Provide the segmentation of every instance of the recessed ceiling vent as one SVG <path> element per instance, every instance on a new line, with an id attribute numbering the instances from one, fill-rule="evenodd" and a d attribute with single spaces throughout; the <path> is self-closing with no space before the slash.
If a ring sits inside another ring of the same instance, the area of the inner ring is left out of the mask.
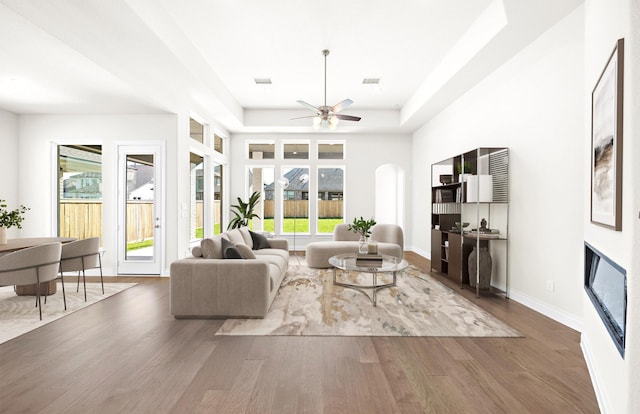
<path id="1" fill-rule="evenodd" d="M 272 82 L 271 78 L 254 78 L 255 84 L 260 85 L 271 85 L 272 83 Z"/>
<path id="2" fill-rule="evenodd" d="M 362 84 L 371 85 L 380 83 L 380 78 L 364 78 L 362 82 Z"/>

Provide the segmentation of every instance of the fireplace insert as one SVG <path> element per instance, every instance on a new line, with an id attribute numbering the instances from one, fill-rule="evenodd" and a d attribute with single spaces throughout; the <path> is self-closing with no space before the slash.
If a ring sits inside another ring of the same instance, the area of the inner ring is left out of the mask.
<path id="1" fill-rule="evenodd" d="M 625 348 L 627 289 L 626 271 L 612 260 L 589 244 L 585 242 L 585 258 L 584 281 L 585 289 L 608 331 L 622 357 L 624 358 Z"/>

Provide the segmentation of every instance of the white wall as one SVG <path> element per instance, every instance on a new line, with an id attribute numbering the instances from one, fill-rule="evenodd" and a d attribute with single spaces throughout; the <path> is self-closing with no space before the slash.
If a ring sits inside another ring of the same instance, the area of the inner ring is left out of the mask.
<path id="1" fill-rule="evenodd" d="M 2 175 L 2 179 L 0 179 L 0 199 L 6 200 L 9 209 L 13 209 L 19 207 L 18 180 L 17 182 L 18 170 L 18 119 L 17 115 L 6 111 L 0 110 L 0 145 L 2 149 L 0 151 L 0 171 Z M 12 228 L 8 230 L 8 238 L 17 237 L 18 229 Z"/>
<path id="2" fill-rule="evenodd" d="M 582 316 L 583 182 L 583 140 L 585 135 L 584 92 L 584 8 L 580 7 L 574 11 L 425 125 L 414 134 L 413 147 L 414 200 L 413 211 L 414 245 L 425 255 L 430 257 L 430 164 L 477 147 L 510 147 L 509 272 L 511 297 L 570 326 L 580 328 Z M 545 290 L 548 279 L 554 283 L 554 291 Z"/>
<path id="3" fill-rule="evenodd" d="M 161 143 L 165 144 L 165 216 L 163 222 L 165 228 L 164 265 L 165 273 L 169 263 L 177 258 L 177 230 L 179 226 L 188 227 L 188 217 L 185 224 L 176 219 L 178 202 L 177 191 L 178 183 L 177 164 L 181 154 L 177 149 L 177 115 L 158 115 L 22 115 L 18 118 L 20 139 L 19 143 L 17 176 L 20 190 L 20 203 L 32 208 L 19 235 L 25 237 L 56 235 L 55 213 L 56 209 L 55 170 L 55 144 L 101 144 L 103 151 L 103 245 L 106 251 L 103 262 L 106 274 L 115 274 L 116 264 L 116 200 L 117 144 Z M 188 150 L 184 155 L 184 164 L 188 170 Z"/>
<path id="4" fill-rule="evenodd" d="M 624 358 L 620 356 L 598 315 L 587 296 L 583 294 L 584 306 L 584 330 L 582 334 L 582 344 L 599 400 L 602 411 L 609 413 L 625 413 L 640 412 L 640 384 L 638 374 L 640 370 L 640 287 L 637 274 L 640 269 L 640 224 L 638 219 L 640 200 L 638 158 L 640 154 L 638 135 L 640 128 L 636 118 L 640 107 L 640 51 L 638 47 L 640 40 L 640 0 L 586 0 L 585 26 L 586 40 L 585 65 L 586 69 L 584 89 L 588 96 L 584 109 L 587 126 L 590 121 L 590 94 L 615 45 L 617 38 L 625 38 L 623 150 L 623 212 L 622 231 L 618 232 L 591 224 L 589 215 L 590 177 L 590 131 L 586 132 L 583 142 L 585 184 L 583 190 L 583 201 L 585 205 L 584 224 L 585 240 L 612 259 L 627 271 L 628 292 L 626 352 Z"/>
<path id="5" fill-rule="evenodd" d="M 231 200 L 239 196 L 245 198 L 246 164 L 252 164 L 248 158 L 246 146 L 247 140 L 274 140 L 278 143 L 285 141 L 308 140 L 313 147 L 317 141 L 336 140 L 345 140 L 345 160 L 327 160 L 336 165 L 345 165 L 346 182 L 345 195 L 345 221 L 350 222 L 356 216 L 373 217 L 375 213 L 375 181 L 376 169 L 380 166 L 386 164 L 394 164 L 403 168 L 405 172 L 407 190 L 411 188 L 411 135 L 394 134 L 380 135 L 371 135 L 316 133 L 318 134 L 235 134 L 231 137 Z M 405 220 L 405 249 L 411 249 L 411 236 L 413 228 L 409 220 Z M 411 196 L 410 191 L 405 191 L 404 217 L 410 217 L 411 207 Z M 302 246 L 316 238 L 298 236 L 297 247 Z M 319 165 L 317 163 L 307 162 L 301 159 L 299 164 Z M 286 160 L 292 162 L 288 164 L 295 164 L 297 160 Z"/>

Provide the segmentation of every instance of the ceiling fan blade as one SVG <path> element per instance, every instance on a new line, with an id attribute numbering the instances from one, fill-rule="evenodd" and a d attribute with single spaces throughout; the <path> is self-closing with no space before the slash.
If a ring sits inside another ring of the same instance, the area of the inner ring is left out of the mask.
<path id="1" fill-rule="evenodd" d="M 307 118 L 314 118 L 318 116 L 319 115 L 312 115 L 310 116 L 306 116 L 290 118 L 290 120 L 302 119 Z"/>
<path id="2" fill-rule="evenodd" d="M 301 105 L 308 108 L 309 109 L 319 113 L 322 111 L 318 108 L 304 101 L 300 100 L 296 101 Z"/>
<path id="3" fill-rule="evenodd" d="M 330 110 L 335 113 L 339 112 L 354 103 L 353 102 L 351 99 L 346 99 L 342 101 L 333 106 L 334 107 Z"/>
<path id="4" fill-rule="evenodd" d="M 350 115 L 334 114 L 335 117 L 341 120 L 354 121 L 360 121 L 361 119 L 361 117 L 353 116 Z"/>

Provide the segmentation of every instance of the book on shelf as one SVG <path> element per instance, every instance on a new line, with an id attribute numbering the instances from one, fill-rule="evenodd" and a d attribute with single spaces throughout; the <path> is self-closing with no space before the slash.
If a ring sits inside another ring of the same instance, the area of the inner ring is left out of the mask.
<path id="1" fill-rule="evenodd" d="M 434 202 L 439 203 L 445 203 L 454 202 L 454 194 L 452 189 L 439 189 L 435 191 L 435 197 Z"/>

